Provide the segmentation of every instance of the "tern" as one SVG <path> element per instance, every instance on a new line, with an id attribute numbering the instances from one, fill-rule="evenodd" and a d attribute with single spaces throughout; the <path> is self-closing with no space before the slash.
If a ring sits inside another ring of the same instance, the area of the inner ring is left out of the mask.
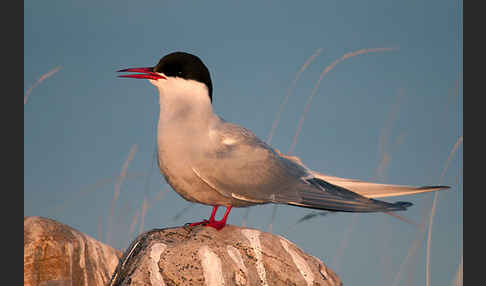
<path id="1" fill-rule="evenodd" d="M 254 205 L 272 203 L 339 212 L 386 212 L 406 210 L 413 203 L 400 201 L 393 203 L 377 200 L 376 198 L 405 195 L 448 189 L 448 186 L 426 186 L 420 187 L 401 185 L 382 184 L 326 175 L 309 169 L 298 157 L 285 155 L 260 139 L 248 129 L 226 121 L 214 113 L 212 105 L 213 95 L 213 87 L 209 70 L 199 57 L 185 52 L 173 52 L 161 58 L 157 65 L 150 67 L 121 69 L 117 72 L 130 72 L 135 73 L 118 76 L 126 78 L 146 79 L 157 88 L 159 95 L 160 111 L 157 129 L 157 145 L 158 165 L 162 174 L 170 186 L 186 200 L 214 207 L 209 219 L 189 224 L 190 226 L 203 225 L 212 227 L 219 230 L 224 227 L 232 207 L 246 207 Z M 214 219 L 220 205 L 226 207 L 225 215 L 219 220 Z"/>

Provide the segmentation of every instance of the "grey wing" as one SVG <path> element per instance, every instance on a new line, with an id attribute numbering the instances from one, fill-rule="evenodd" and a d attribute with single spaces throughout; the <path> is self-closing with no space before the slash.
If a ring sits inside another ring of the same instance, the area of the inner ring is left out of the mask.
<path id="1" fill-rule="evenodd" d="M 377 183 L 349 178 L 338 177 L 325 174 L 310 170 L 313 176 L 324 181 L 351 191 L 367 198 L 382 198 L 387 197 L 409 195 L 422 193 L 450 189 L 450 186 L 415 186 L 405 185 L 387 184 Z M 276 150 L 280 155 L 293 161 L 298 164 L 304 166 L 300 158 L 283 154 Z"/>
<path id="2" fill-rule="evenodd" d="M 337 177 L 314 172 L 312 174 L 317 178 L 324 180 L 332 184 L 345 188 L 368 198 L 379 198 L 399 196 L 416 194 L 449 189 L 449 186 L 415 186 L 403 185 L 385 184 L 363 181 L 355 179 Z"/>
<path id="3" fill-rule="evenodd" d="M 309 175 L 304 167 L 282 157 L 272 148 L 255 136 L 251 131 L 236 125 L 225 122 L 218 127 L 217 132 L 213 139 L 211 147 L 203 152 L 199 158 L 193 162 L 191 167 L 196 175 L 214 189 L 224 196 L 256 203 L 276 202 L 285 198 L 289 200 L 299 200 L 297 187 L 300 183 L 300 178 Z"/>
<path id="4" fill-rule="evenodd" d="M 367 198 L 341 187 L 332 184 L 313 176 L 312 172 L 303 165 L 282 155 L 279 151 L 272 148 L 258 138 L 248 130 L 230 123 L 225 123 L 218 130 L 218 136 L 213 148 L 208 149 L 197 161 L 193 162 L 192 168 L 198 177 L 215 190 L 224 196 L 255 203 L 265 203 L 269 202 L 287 204 L 310 208 L 337 211 L 366 212 L 403 210 L 411 204 L 400 202 L 394 204 Z"/>

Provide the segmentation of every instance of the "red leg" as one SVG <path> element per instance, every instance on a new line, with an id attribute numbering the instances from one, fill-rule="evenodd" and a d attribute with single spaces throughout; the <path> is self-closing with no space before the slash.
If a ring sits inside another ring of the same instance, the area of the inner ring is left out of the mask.
<path id="1" fill-rule="evenodd" d="M 232 206 L 227 206 L 226 209 L 225 213 L 223 217 L 220 221 L 217 221 L 213 219 L 213 221 L 210 220 L 208 224 L 205 226 L 210 226 L 218 230 L 222 229 L 226 224 L 226 221 L 229 214 L 231 210 Z"/>
<path id="2" fill-rule="evenodd" d="M 219 207 L 220 206 L 213 206 L 213 209 L 210 217 L 209 220 L 206 220 L 189 224 L 189 226 L 195 226 L 203 224 L 203 225 L 212 227 L 218 230 L 222 229 L 226 224 L 226 221 L 232 207 L 233 206 L 227 206 L 226 209 L 225 213 L 223 217 L 220 221 L 215 220 L 215 216 Z"/>
<path id="3" fill-rule="evenodd" d="M 222 220 L 225 224 L 226 223 L 227 218 L 232 208 L 231 204 L 230 206 L 227 206 L 226 209 L 224 216 Z"/>
<path id="4" fill-rule="evenodd" d="M 213 206 L 213 208 L 209 221 L 212 222 L 210 221 L 215 221 L 215 216 L 219 207 L 220 206 Z"/>
<path id="5" fill-rule="evenodd" d="M 206 225 L 210 222 L 215 220 L 215 216 L 219 207 L 220 206 L 213 206 L 212 212 L 210 217 L 209 220 L 205 220 L 198 222 L 190 223 L 189 226 L 195 226 L 203 224 Z"/>

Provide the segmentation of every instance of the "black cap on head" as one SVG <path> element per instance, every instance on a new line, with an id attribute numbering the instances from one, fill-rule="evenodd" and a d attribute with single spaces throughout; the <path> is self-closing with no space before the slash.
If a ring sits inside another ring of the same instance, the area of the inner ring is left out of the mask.
<path id="1" fill-rule="evenodd" d="M 191 79 L 203 83 L 207 86 L 209 92 L 209 96 L 212 103 L 212 89 L 213 89 L 209 71 L 200 58 L 194 55 L 188 53 L 182 52 L 175 52 L 170 54 L 169 54 L 160 59 L 159 63 L 153 68 L 153 71 L 162 73 L 169 77 L 178 77 L 186 79 Z"/>

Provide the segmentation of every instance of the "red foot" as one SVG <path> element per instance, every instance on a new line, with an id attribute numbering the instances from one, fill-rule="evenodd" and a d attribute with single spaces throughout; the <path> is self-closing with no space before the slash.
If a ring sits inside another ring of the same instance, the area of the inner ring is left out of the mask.
<path id="1" fill-rule="evenodd" d="M 215 228 L 217 230 L 221 230 L 226 224 L 226 222 L 224 221 L 212 221 L 205 225 L 205 226 L 209 226 Z"/>
<path id="2" fill-rule="evenodd" d="M 204 225 L 206 225 L 210 222 L 207 220 L 203 220 L 203 221 L 191 223 L 187 225 L 191 227 L 203 224 Z"/>
<path id="3" fill-rule="evenodd" d="M 213 206 L 213 208 L 210 219 L 208 220 L 204 220 L 200 222 L 195 222 L 188 225 L 191 227 L 199 225 L 209 226 L 215 228 L 216 230 L 220 230 L 226 225 L 226 221 L 232 206 L 228 206 L 226 207 L 226 211 L 222 219 L 218 221 L 215 218 L 216 213 L 219 206 Z"/>

